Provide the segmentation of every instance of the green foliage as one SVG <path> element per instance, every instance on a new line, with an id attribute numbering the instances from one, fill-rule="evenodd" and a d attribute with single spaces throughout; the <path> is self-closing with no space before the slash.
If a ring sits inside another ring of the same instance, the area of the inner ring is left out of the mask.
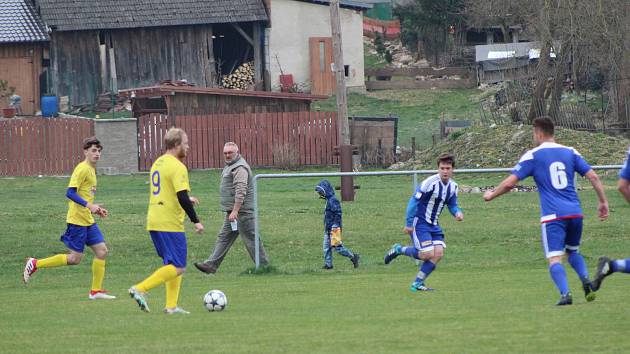
<path id="1" fill-rule="evenodd" d="M 388 90 L 369 92 L 365 95 L 354 93 L 348 95 L 348 110 L 350 115 L 375 116 L 396 116 L 400 118 L 398 124 L 398 145 L 411 147 L 411 137 L 416 137 L 417 144 L 420 148 L 432 146 L 432 135 L 439 133 L 439 116 L 444 112 L 450 117 L 465 119 L 478 120 L 479 115 L 478 110 L 479 90 L 473 89 L 453 89 L 451 90 Z M 334 96 L 325 101 L 317 101 L 312 103 L 312 110 L 336 111 L 336 102 Z"/>
<path id="2" fill-rule="evenodd" d="M 376 32 L 378 33 L 375 33 L 374 44 L 376 50 L 380 55 L 384 55 L 386 50 L 383 39 L 380 33 Z"/>
<path id="3" fill-rule="evenodd" d="M 301 353 L 409 353 L 427 350 L 452 353 L 559 352 L 629 352 L 630 346 L 625 328 L 627 307 L 627 279 L 617 274 L 607 279 L 594 304 L 582 299 L 579 280 L 566 266 L 576 305 L 560 309 L 553 306 L 558 294 L 549 279 L 547 266 L 540 249 L 537 198 L 535 193 L 512 193 L 490 203 L 483 203 L 480 194 L 462 194 L 459 199 L 467 219 L 457 224 L 446 211 L 440 220 L 448 245 L 445 258 L 428 280 L 437 292 L 413 294 L 406 290 L 418 270 L 414 262 L 402 256 L 387 267 L 382 264 L 383 253 L 395 242 L 408 243 L 408 237 L 401 232 L 406 201 L 412 190 L 410 177 L 391 176 L 354 178 L 361 188 L 354 203 L 343 203 L 345 245 L 362 254 L 361 268 L 355 270 L 347 259 L 334 254 L 334 271 L 321 271 L 322 213 L 324 206 L 312 189 L 319 179 L 264 180 L 259 183 L 262 237 L 275 270 L 272 276 L 240 275 L 252 264 L 240 240 L 236 242 L 216 275 L 207 277 L 189 263 L 207 258 L 224 215 L 218 210 L 218 183 L 220 170 L 191 172 L 192 195 L 201 198 L 198 214 L 206 227 L 205 235 L 194 234 L 187 220 L 188 256 L 189 268 L 184 277 L 179 305 L 193 313 L 188 316 L 168 316 L 160 313 L 165 300 L 163 285 L 151 291 L 147 298 L 153 313 L 143 314 L 126 294 L 126 289 L 150 274 L 161 265 L 145 229 L 148 175 L 120 176 L 100 176 L 96 201 L 106 204 L 111 216 L 98 222 L 110 249 L 104 286 L 119 298 L 113 301 L 91 301 L 87 299 L 91 275 L 90 263 L 93 257 L 89 250 L 79 266 L 38 270 L 27 287 L 19 281 L 25 256 L 45 257 L 65 250 L 58 240 L 65 227 L 67 178 L 30 178 L 0 179 L 3 201 L 0 205 L 0 223 L 4 226 L 0 246 L 3 268 L 0 277 L 1 302 L 0 347 L 7 353 L 62 352 L 124 352 L 133 353 L 180 352 L 257 353 L 278 352 Z M 605 223 L 597 221 L 595 192 L 580 191 L 586 215 L 582 251 L 591 270 L 600 254 L 624 258 L 630 248 L 629 206 L 615 193 L 610 193 L 611 218 Z M 230 303 L 224 312 L 210 314 L 202 308 L 202 295 L 214 288 L 225 292 Z M 459 176 L 455 177 L 461 186 L 496 185 L 502 176 Z M 423 323 L 431 323 L 431 331 L 450 337 L 425 335 L 421 341 L 411 340 L 409 333 Z M 605 180 L 606 189 L 614 189 L 615 177 Z M 585 343 L 598 343 L 596 347 L 585 348 Z M 339 178 L 330 178 L 338 186 Z"/>
<path id="4" fill-rule="evenodd" d="M 387 63 L 391 64 L 393 60 L 393 56 L 390 50 L 386 50 L 386 51 L 384 56 Z"/>
<path id="5" fill-rule="evenodd" d="M 457 28 L 462 28 L 466 21 L 465 12 L 465 0 L 447 0 L 443 1 L 425 0 L 416 0 L 405 5 L 394 7 L 394 13 L 401 21 L 401 39 L 404 45 L 413 50 L 418 50 L 423 49 L 428 57 L 432 58 L 447 50 L 450 44 L 449 38 L 446 33 L 449 26 L 453 25 Z M 416 48 L 418 41 L 422 41 L 424 48 Z"/>

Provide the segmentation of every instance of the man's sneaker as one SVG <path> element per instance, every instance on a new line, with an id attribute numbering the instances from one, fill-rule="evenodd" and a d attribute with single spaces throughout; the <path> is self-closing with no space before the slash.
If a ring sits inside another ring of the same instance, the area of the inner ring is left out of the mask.
<path id="1" fill-rule="evenodd" d="M 351 259 L 352 265 L 353 263 L 354 268 L 358 268 L 359 267 L 360 255 L 357 253 L 355 253 L 353 257 Z"/>
<path id="2" fill-rule="evenodd" d="M 611 260 L 607 257 L 603 256 L 599 258 L 595 278 L 592 283 L 593 290 L 595 291 L 599 290 L 604 279 L 608 275 L 612 274 L 612 270 L 610 266 L 610 262 Z"/>
<path id="3" fill-rule="evenodd" d="M 569 293 L 563 295 L 562 294 L 560 299 L 556 304 L 556 306 L 572 305 L 572 295 L 569 291 Z"/>
<path id="4" fill-rule="evenodd" d="M 196 262 L 198 263 L 194 263 L 194 265 L 198 270 L 207 274 L 214 274 L 216 273 L 216 269 L 211 267 L 211 266 L 203 262 Z"/>
<path id="5" fill-rule="evenodd" d="M 583 288 L 586 300 L 589 302 L 594 301 L 596 298 L 596 293 L 591 282 L 588 279 L 583 282 Z"/>
<path id="6" fill-rule="evenodd" d="M 26 285 L 27 284 L 30 278 L 37 270 L 37 260 L 34 258 L 28 258 L 26 262 L 25 267 L 23 273 L 23 281 Z"/>
<path id="7" fill-rule="evenodd" d="M 146 301 L 143 295 L 133 287 L 128 290 L 128 291 L 131 298 L 137 303 L 141 310 L 148 313 L 150 310 Z"/>
<path id="8" fill-rule="evenodd" d="M 177 308 L 167 309 L 169 308 L 164 309 L 164 313 L 170 315 L 175 314 L 179 314 L 188 315 L 191 313 L 179 307 L 175 307 Z"/>
<path id="9" fill-rule="evenodd" d="M 432 291 L 435 289 L 425 286 L 423 281 L 416 281 L 412 283 L 410 287 L 410 291 L 414 292 L 423 291 Z"/>
<path id="10" fill-rule="evenodd" d="M 92 300 L 100 299 L 111 300 L 116 299 L 116 296 L 111 295 L 107 294 L 107 291 L 103 290 L 91 290 L 89 294 L 89 299 Z"/>
<path id="11" fill-rule="evenodd" d="M 392 260 L 399 256 L 402 252 L 402 246 L 399 244 L 394 244 L 384 257 L 384 262 L 385 264 L 389 264 Z"/>
<path id="12" fill-rule="evenodd" d="M 325 265 L 321 268 L 324 270 L 329 270 L 333 269 L 333 266 L 332 265 L 328 266 L 330 265 Z"/>

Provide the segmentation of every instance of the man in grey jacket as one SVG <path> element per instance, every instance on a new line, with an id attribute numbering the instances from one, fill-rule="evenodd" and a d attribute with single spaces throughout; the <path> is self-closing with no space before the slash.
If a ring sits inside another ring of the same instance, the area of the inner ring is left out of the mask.
<path id="1" fill-rule="evenodd" d="M 253 197 L 252 172 L 250 167 L 243 157 L 239 154 L 238 146 L 233 142 L 229 142 L 224 145 L 224 156 L 226 164 L 222 172 L 220 185 L 221 207 L 226 214 L 223 225 L 217 237 L 212 255 L 206 261 L 193 264 L 196 268 L 205 273 L 212 274 L 216 272 L 239 233 L 251 258 L 255 260 L 255 219 L 253 205 Z M 261 266 L 268 266 L 268 261 L 261 239 L 259 258 Z"/>

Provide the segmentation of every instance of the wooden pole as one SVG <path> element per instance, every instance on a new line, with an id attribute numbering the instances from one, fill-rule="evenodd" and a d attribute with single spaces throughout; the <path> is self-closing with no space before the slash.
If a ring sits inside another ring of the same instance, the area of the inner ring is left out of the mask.
<path id="1" fill-rule="evenodd" d="M 353 168 L 352 159 L 353 150 L 350 144 L 350 138 L 347 107 L 347 99 L 345 81 L 345 74 L 342 47 L 339 0 L 330 0 L 330 7 L 331 28 L 334 62 L 333 69 L 336 80 L 336 97 L 339 134 L 341 145 L 339 150 L 341 161 L 341 172 L 351 172 Z M 342 201 L 354 201 L 354 186 L 352 176 L 345 176 L 341 178 L 341 189 Z"/>

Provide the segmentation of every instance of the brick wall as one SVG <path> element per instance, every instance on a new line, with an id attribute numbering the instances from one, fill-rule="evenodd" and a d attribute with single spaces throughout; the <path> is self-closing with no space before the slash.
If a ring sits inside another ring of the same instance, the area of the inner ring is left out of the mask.
<path id="1" fill-rule="evenodd" d="M 128 174 L 138 172 L 138 145 L 136 119 L 96 119 L 94 128 L 96 137 L 100 140 L 103 145 L 104 149 L 97 167 L 98 174 L 110 175 L 121 174 Z"/>

